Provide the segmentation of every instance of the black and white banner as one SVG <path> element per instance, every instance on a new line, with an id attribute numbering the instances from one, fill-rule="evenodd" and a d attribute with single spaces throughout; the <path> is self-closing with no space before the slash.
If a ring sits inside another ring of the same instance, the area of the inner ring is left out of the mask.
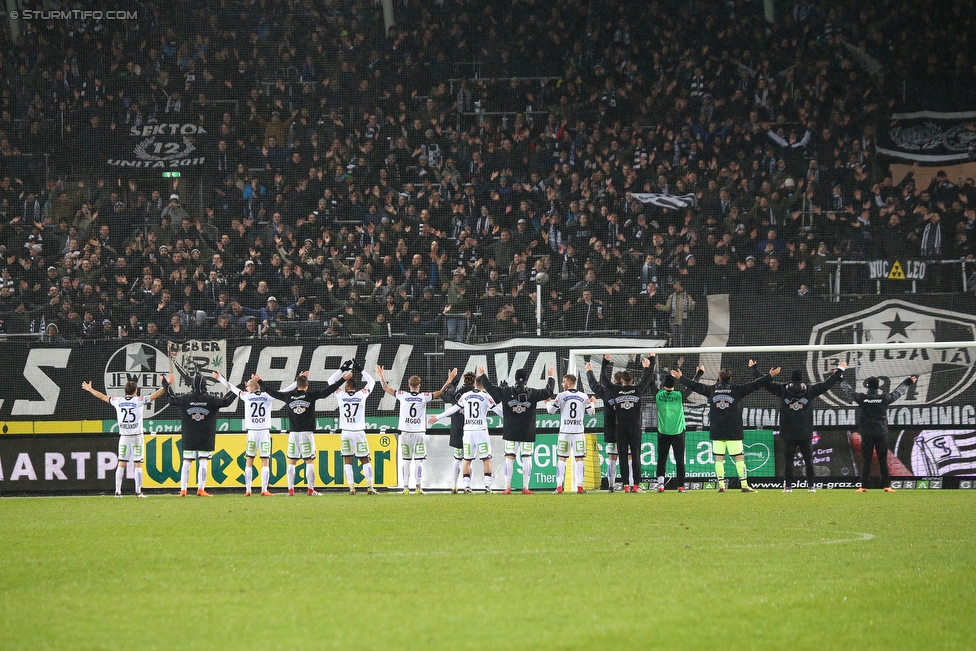
<path id="1" fill-rule="evenodd" d="M 120 137 L 115 145 L 115 151 L 110 154 L 107 161 L 108 166 L 115 168 L 152 169 L 162 171 L 201 168 L 206 161 L 205 151 L 208 133 L 204 127 L 189 123 L 166 123 L 161 124 L 132 127 Z"/>
<path id="2" fill-rule="evenodd" d="M 891 125 L 887 130 L 879 133 L 877 152 L 888 156 L 920 162 L 945 163 L 973 160 L 976 147 L 976 111 L 958 112 L 951 113 L 928 111 L 920 111 L 911 113 L 896 113 L 891 116 Z"/>
<path id="3" fill-rule="evenodd" d="M 661 208 L 679 210 L 697 206 L 697 196 L 693 193 L 678 195 L 655 193 L 632 193 L 633 198 L 645 204 L 651 204 Z"/>

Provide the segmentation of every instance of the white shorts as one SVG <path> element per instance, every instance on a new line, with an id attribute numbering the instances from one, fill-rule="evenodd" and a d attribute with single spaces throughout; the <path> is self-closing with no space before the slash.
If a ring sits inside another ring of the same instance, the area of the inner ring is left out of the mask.
<path id="1" fill-rule="evenodd" d="M 317 451 L 313 432 L 290 432 L 287 447 L 287 458 L 292 459 L 315 459 Z"/>
<path id="2" fill-rule="evenodd" d="M 606 443 L 605 453 L 609 455 L 618 455 L 618 448 L 616 443 Z"/>
<path id="3" fill-rule="evenodd" d="M 490 439 L 486 430 L 471 432 L 464 432 L 463 437 L 463 458 L 469 461 L 478 458 L 482 460 L 486 460 L 492 458 Z"/>
<path id="4" fill-rule="evenodd" d="M 268 459 L 271 455 L 271 442 L 269 430 L 248 430 L 246 438 L 246 442 L 245 457 L 252 458 L 259 456 L 263 459 Z"/>
<path id="5" fill-rule="evenodd" d="M 399 443 L 402 459 L 407 460 L 416 459 L 418 460 L 427 458 L 426 445 L 426 432 L 402 432 L 399 437 Z"/>
<path id="6" fill-rule="evenodd" d="M 120 436 L 118 447 L 118 462 L 144 462 L 144 434 L 137 435 L 130 435 Z"/>
<path id="7" fill-rule="evenodd" d="M 358 458 L 368 458 L 370 455 L 367 439 L 364 431 L 341 431 L 341 452 L 342 456 L 355 456 Z"/>
<path id="8" fill-rule="evenodd" d="M 197 460 L 202 459 L 206 460 L 211 458 L 213 453 L 209 451 L 183 451 L 183 459 L 189 461 Z"/>
<path id="9" fill-rule="evenodd" d="M 583 458 L 586 454 L 586 443 L 585 434 L 569 434 L 559 433 L 557 443 L 557 456 L 563 458 L 571 456 L 578 458 Z"/>
<path id="10" fill-rule="evenodd" d="M 509 441 L 505 440 L 504 443 L 505 456 L 532 456 L 534 449 L 534 442 Z"/>

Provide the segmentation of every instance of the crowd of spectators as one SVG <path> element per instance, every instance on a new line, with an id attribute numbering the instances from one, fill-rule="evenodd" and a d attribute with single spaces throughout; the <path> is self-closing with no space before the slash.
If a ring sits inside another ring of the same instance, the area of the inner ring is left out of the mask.
<path id="1" fill-rule="evenodd" d="M 710 294 L 810 298 L 826 294 L 834 260 L 971 258 L 976 196 L 972 178 L 949 179 L 943 172 L 924 188 L 910 174 L 894 180 L 874 152 L 874 139 L 897 99 L 881 78 L 866 71 L 850 45 L 892 67 L 907 67 L 893 48 L 907 33 L 878 22 L 888 3 L 796 4 L 769 26 L 758 2 L 627 3 L 579 0 L 395 2 L 396 25 L 385 35 L 381 7 L 370 2 L 126 2 L 139 17 L 126 21 L 32 21 L 16 44 L 6 39 L 0 63 L 0 319 L 5 332 L 45 332 L 48 338 L 160 338 L 439 333 L 460 341 L 472 333 L 500 339 L 536 327 L 536 280 L 544 273 L 542 327 L 548 331 L 660 332 L 678 341 L 696 304 Z M 201 125 L 208 135 L 195 142 L 207 157 L 201 173 L 174 181 L 104 166 L 120 135 L 133 127 L 176 121 Z M 946 46 L 930 55 L 934 66 L 951 54 L 959 76 L 974 72 L 965 54 Z M 958 291 L 959 276 L 932 272 L 923 290 Z M 849 292 L 874 291 L 864 273 L 849 278 Z"/>

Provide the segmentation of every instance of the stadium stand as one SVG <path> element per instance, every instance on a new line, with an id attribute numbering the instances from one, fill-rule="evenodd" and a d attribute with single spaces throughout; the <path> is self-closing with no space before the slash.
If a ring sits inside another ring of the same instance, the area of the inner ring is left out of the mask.
<path id="1" fill-rule="evenodd" d="M 927 260 L 929 271 L 912 289 L 918 293 L 971 292 L 976 193 L 973 179 L 936 174 L 929 183 L 916 182 L 914 168 L 896 178 L 874 149 L 892 111 L 935 101 L 948 108 L 973 106 L 976 68 L 965 45 L 974 19 L 950 3 L 794 3 L 770 26 L 756 2 L 626 3 L 576 0 L 395 2 L 395 24 L 386 34 L 380 5 L 366 2 L 220 2 L 115 2 L 137 16 L 127 20 L 21 20 L 18 40 L 2 30 L 0 133 L 0 317 L 4 334 L 39 333 L 65 341 L 105 338 L 158 339 L 440 334 L 453 339 L 500 339 L 536 329 L 536 291 L 543 291 L 543 331 L 662 333 L 710 294 L 796 297 L 797 302 L 846 294 L 905 291 L 904 286 L 874 279 L 865 263 L 882 257 Z"/>

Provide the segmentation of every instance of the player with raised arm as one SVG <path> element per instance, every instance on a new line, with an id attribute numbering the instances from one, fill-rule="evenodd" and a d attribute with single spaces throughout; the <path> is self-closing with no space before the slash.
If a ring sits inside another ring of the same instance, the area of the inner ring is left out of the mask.
<path id="1" fill-rule="evenodd" d="M 563 377 L 562 384 L 563 390 L 547 403 L 547 410 L 550 415 L 560 411 L 560 425 L 557 443 L 557 457 L 558 457 L 556 494 L 562 494 L 568 456 L 572 455 L 576 463 L 574 477 L 577 493 L 585 493 L 583 482 L 585 469 L 586 443 L 584 431 L 584 412 L 595 415 L 594 398 L 588 398 L 586 394 L 577 390 L 577 379 L 575 375 L 568 374 Z"/>
<path id="2" fill-rule="evenodd" d="M 780 414 L 780 435 L 784 445 L 784 492 L 792 493 L 793 469 L 796 452 L 798 448 L 804 461 L 809 492 L 816 492 L 814 468 L 812 458 L 813 412 L 812 404 L 813 399 L 823 394 L 840 381 L 848 365 L 842 361 L 832 374 L 823 382 L 811 385 L 804 383 L 802 371 L 797 369 L 792 372 L 790 383 L 783 384 L 770 382 L 765 389 L 779 398 Z M 750 360 L 754 376 L 759 377 L 758 364 Z"/>
<path id="3" fill-rule="evenodd" d="M 596 396 L 603 400 L 605 405 L 604 416 L 604 438 L 605 450 L 608 457 L 608 465 L 607 474 L 608 492 L 614 492 L 616 483 L 618 456 L 618 447 L 616 435 L 616 419 L 614 410 L 609 406 L 610 392 L 604 389 L 604 383 L 609 385 L 611 381 L 610 376 L 611 370 L 610 355 L 605 353 L 599 382 L 591 371 L 592 365 L 588 363 L 587 377 L 589 384 Z M 620 385 L 621 371 L 613 374 L 613 384 Z"/>
<path id="4" fill-rule="evenodd" d="M 877 452 L 882 485 L 885 492 L 895 492 L 896 489 L 890 487 L 888 460 L 888 432 L 887 407 L 903 396 L 910 385 L 917 382 L 917 376 L 909 376 L 893 391 L 886 394 L 880 393 L 880 380 L 876 377 L 869 377 L 863 382 L 868 393 L 857 393 L 846 381 L 840 385 L 850 399 L 859 405 L 859 431 L 861 438 L 861 450 L 863 461 L 861 476 L 861 485 L 856 492 L 861 493 L 866 492 L 874 453 Z"/>
<path id="5" fill-rule="evenodd" d="M 522 461 L 523 494 L 534 494 L 529 488 L 532 466 L 532 459 L 537 429 L 536 418 L 538 402 L 553 397 L 555 388 L 555 368 L 549 367 L 547 374 L 547 386 L 541 390 L 527 387 L 528 374 L 524 368 L 515 371 L 515 386 L 493 386 L 483 367 L 478 367 L 480 382 L 496 402 L 503 407 L 503 438 L 505 449 L 505 460 L 504 473 L 505 487 L 502 494 L 510 494 L 516 454 L 520 454 Z"/>
<path id="6" fill-rule="evenodd" d="M 201 374 L 196 374 L 191 381 L 191 390 L 188 394 L 176 395 L 171 386 L 175 381 L 175 375 L 171 374 L 164 382 L 171 404 L 180 409 L 183 458 L 181 473 L 181 487 L 180 496 L 186 496 L 189 479 L 189 467 L 195 459 L 198 464 L 198 486 L 197 495 L 203 497 L 213 496 L 205 490 L 209 461 L 215 447 L 216 423 L 219 409 L 229 406 L 237 397 L 232 393 L 219 397 L 208 394 L 206 386 L 207 378 Z"/>
<path id="7" fill-rule="evenodd" d="M 491 486 L 492 478 L 491 447 L 487 424 L 487 411 L 493 411 L 503 417 L 502 409 L 483 388 L 474 372 L 468 371 L 464 375 L 465 390 L 456 403 L 437 416 L 431 415 L 428 419 L 429 426 L 446 419 L 458 411 L 464 415 L 463 436 L 463 457 L 462 470 L 464 494 L 471 494 L 471 462 L 477 457 L 483 461 L 485 491 L 489 494 L 493 492 Z"/>
<path id="8" fill-rule="evenodd" d="M 320 495 L 315 489 L 315 463 L 317 452 L 314 438 L 315 422 L 315 402 L 334 393 L 346 381 L 352 377 L 352 372 L 347 372 L 325 387 L 317 390 L 310 389 L 308 379 L 308 370 L 299 374 L 296 381 L 278 391 L 267 389 L 260 377 L 257 378 L 261 388 L 274 398 L 285 402 L 288 411 L 290 428 L 287 449 L 287 475 L 288 495 L 292 497 L 295 493 L 296 466 L 299 459 L 304 459 L 308 496 Z"/>
<path id="9" fill-rule="evenodd" d="M 165 386 L 148 396 L 140 396 L 138 386 L 135 381 L 128 381 L 124 387 L 124 395 L 120 397 L 111 397 L 93 388 L 91 381 L 82 383 L 82 388 L 98 399 L 109 404 L 115 408 L 119 427 L 118 463 L 115 476 L 115 498 L 122 498 L 121 490 L 127 464 L 132 463 L 134 468 L 135 495 L 139 498 L 147 497 L 142 491 L 144 451 L 145 447 L 144 436 L 144 407 L 165 394 Z"/>
<path id="10" fill-rule="evenodd" d="M 409 391 L 397 390 L 389 386 L 384 379 L 384 367 L 377 365 L 376 369 L 383 391 L 396 398 L 399 404 L 399 418 L 398 429 L 400 433 L 399 442 L 402 460 L 401 473 L 403 477 L 403 495 L 409 494 L 412 461 L 416 468 L 415 494 L 422 494 L 423 462 L 427 458 L 426 435 L 426 416 L 427 404 L 432 400 L 439 399 L 450 386 L 458 372 L 457 367 L 451 370 L 446 381 L 441 389 L 432 393 L 420 391 L 422 382 L 421 378 L 415 375 L 409 378 L 408 383 Z"/>
<path id="11" fill-rule="evenodd" d="M 622 371 L 620 375 L 621 384 L 612 383 L 601 377 L 601 384 L 607 404 L 607 411 L 612 409 L 615 414 L 615 430 L 618 452 L 623 461 L 621 465 L 621 473 L 624 493 L 643 492 L 639 485 L 641 473 L 640 455 L 641 441 L 641 416 L 643 395 L 654 381 L 654 352 L 641 361 L 644 370 L 640 381 L 635 386 L 633 375 L 629 370 Z M 587 363 L 585 367 L 588 374 L 588 379 L 592 379 L 592 364 Z M 605 364 L 609 362 L 609 355 L 605 355 Z"/>
<path id="12" fill-rule="evenodd" d="M 663 388 L 656 392 L 655 399 L 657 410 L 657 437 L 658 441 L 657 456 L 657 492 L 665 492 L 665 473 L 667 461 L 670 451 L 674 454 L 676 472 L 677 490 L 681 493 L 685 493 L 685 438 L 686 424 L 684 410 L 684 401 L 692 391 L 688 387 L 676 388 L 676 378 L 668 373 L 663 382 Z M 694 381 L 698 381 L 704 373 L 704 366 L 699 366 L 696 370 Z"/>
<path id="13" fill-rule="evenodd" d="M 261 496 L 273 496 L 268 489 L 270 478 L 270 465 L 271 449 L 270 426 L 272 397 L 260 389 L 258 376 L 253 374 L 246 384 L 246 390 L 242 390 L 231 384 L 218 372 L 214 370 L 212 377 L 244 402 L 244 422 L 246 431 L 245 464 L 245 496 L 251 496 L 255 457 L 260 456 L 262 465 L 261 476 Z"/>
<path id="14" fill-rule="evenodd" d="M 449 442 L 449 446 L 452 450 L 454 460 L 452 467 L 451 482 L 453 495 L 458 493 L 461 476 L 461 469 L 463 460 L 464 414 L 459 411 L 451 415 Z M 466 385 L 462 378 L 456 386 L 449 386 L 443 395 L 445 405 L 454 405 L 466 391 L 473 389 L 473 385 Z"/>
<path id="15" fill-rule="evenodd" d="M 713 385 L 707 385 L 682 377 L 680 370 L 672 370 L 670 374 L 694 392 L 706 397 L 709 401 L 710 437 L 713 443 L 717 486 L 719 492 L 726 492 L 724 458 L 726 454 L 733 455 L 736 471 L 741 483 L 741 491 L 745 493 L 757 492 L 748 485 L 744 457 L 742 412 L 743 406 L 742 402 L 745 397 L 768 384 L 781 370 L 777 366 L 751 383 L 732 385 L 732 372 L 724 367 L 719 373 L 719 382 Z"/>
<path id="16" fill-rule="evenodd" d="M 347 362 L 344 369 L 340 369 L 343 373 L 352 372 L 352 376 L 346 380 L 344 389 L 336 392 L 338 403 L 341 434 L 341 451 L 344 462 L 344 474 L 351 496 L 356 494 L 353 460 L 359 460 L 367 483 L 367 495 L 377 494 L 373 484 L 374 476 L 368 443 L 365 432 L 365 419 L 366 401 L 375 386 L 375 381 L 362 367 L 358 362 L 352 359 L 351 364 Z M 362 386 L 355 376 L 357 370 L 361 375 Z M 339 376 L 335 374 L 329 379 L 333 383 Z"/>

